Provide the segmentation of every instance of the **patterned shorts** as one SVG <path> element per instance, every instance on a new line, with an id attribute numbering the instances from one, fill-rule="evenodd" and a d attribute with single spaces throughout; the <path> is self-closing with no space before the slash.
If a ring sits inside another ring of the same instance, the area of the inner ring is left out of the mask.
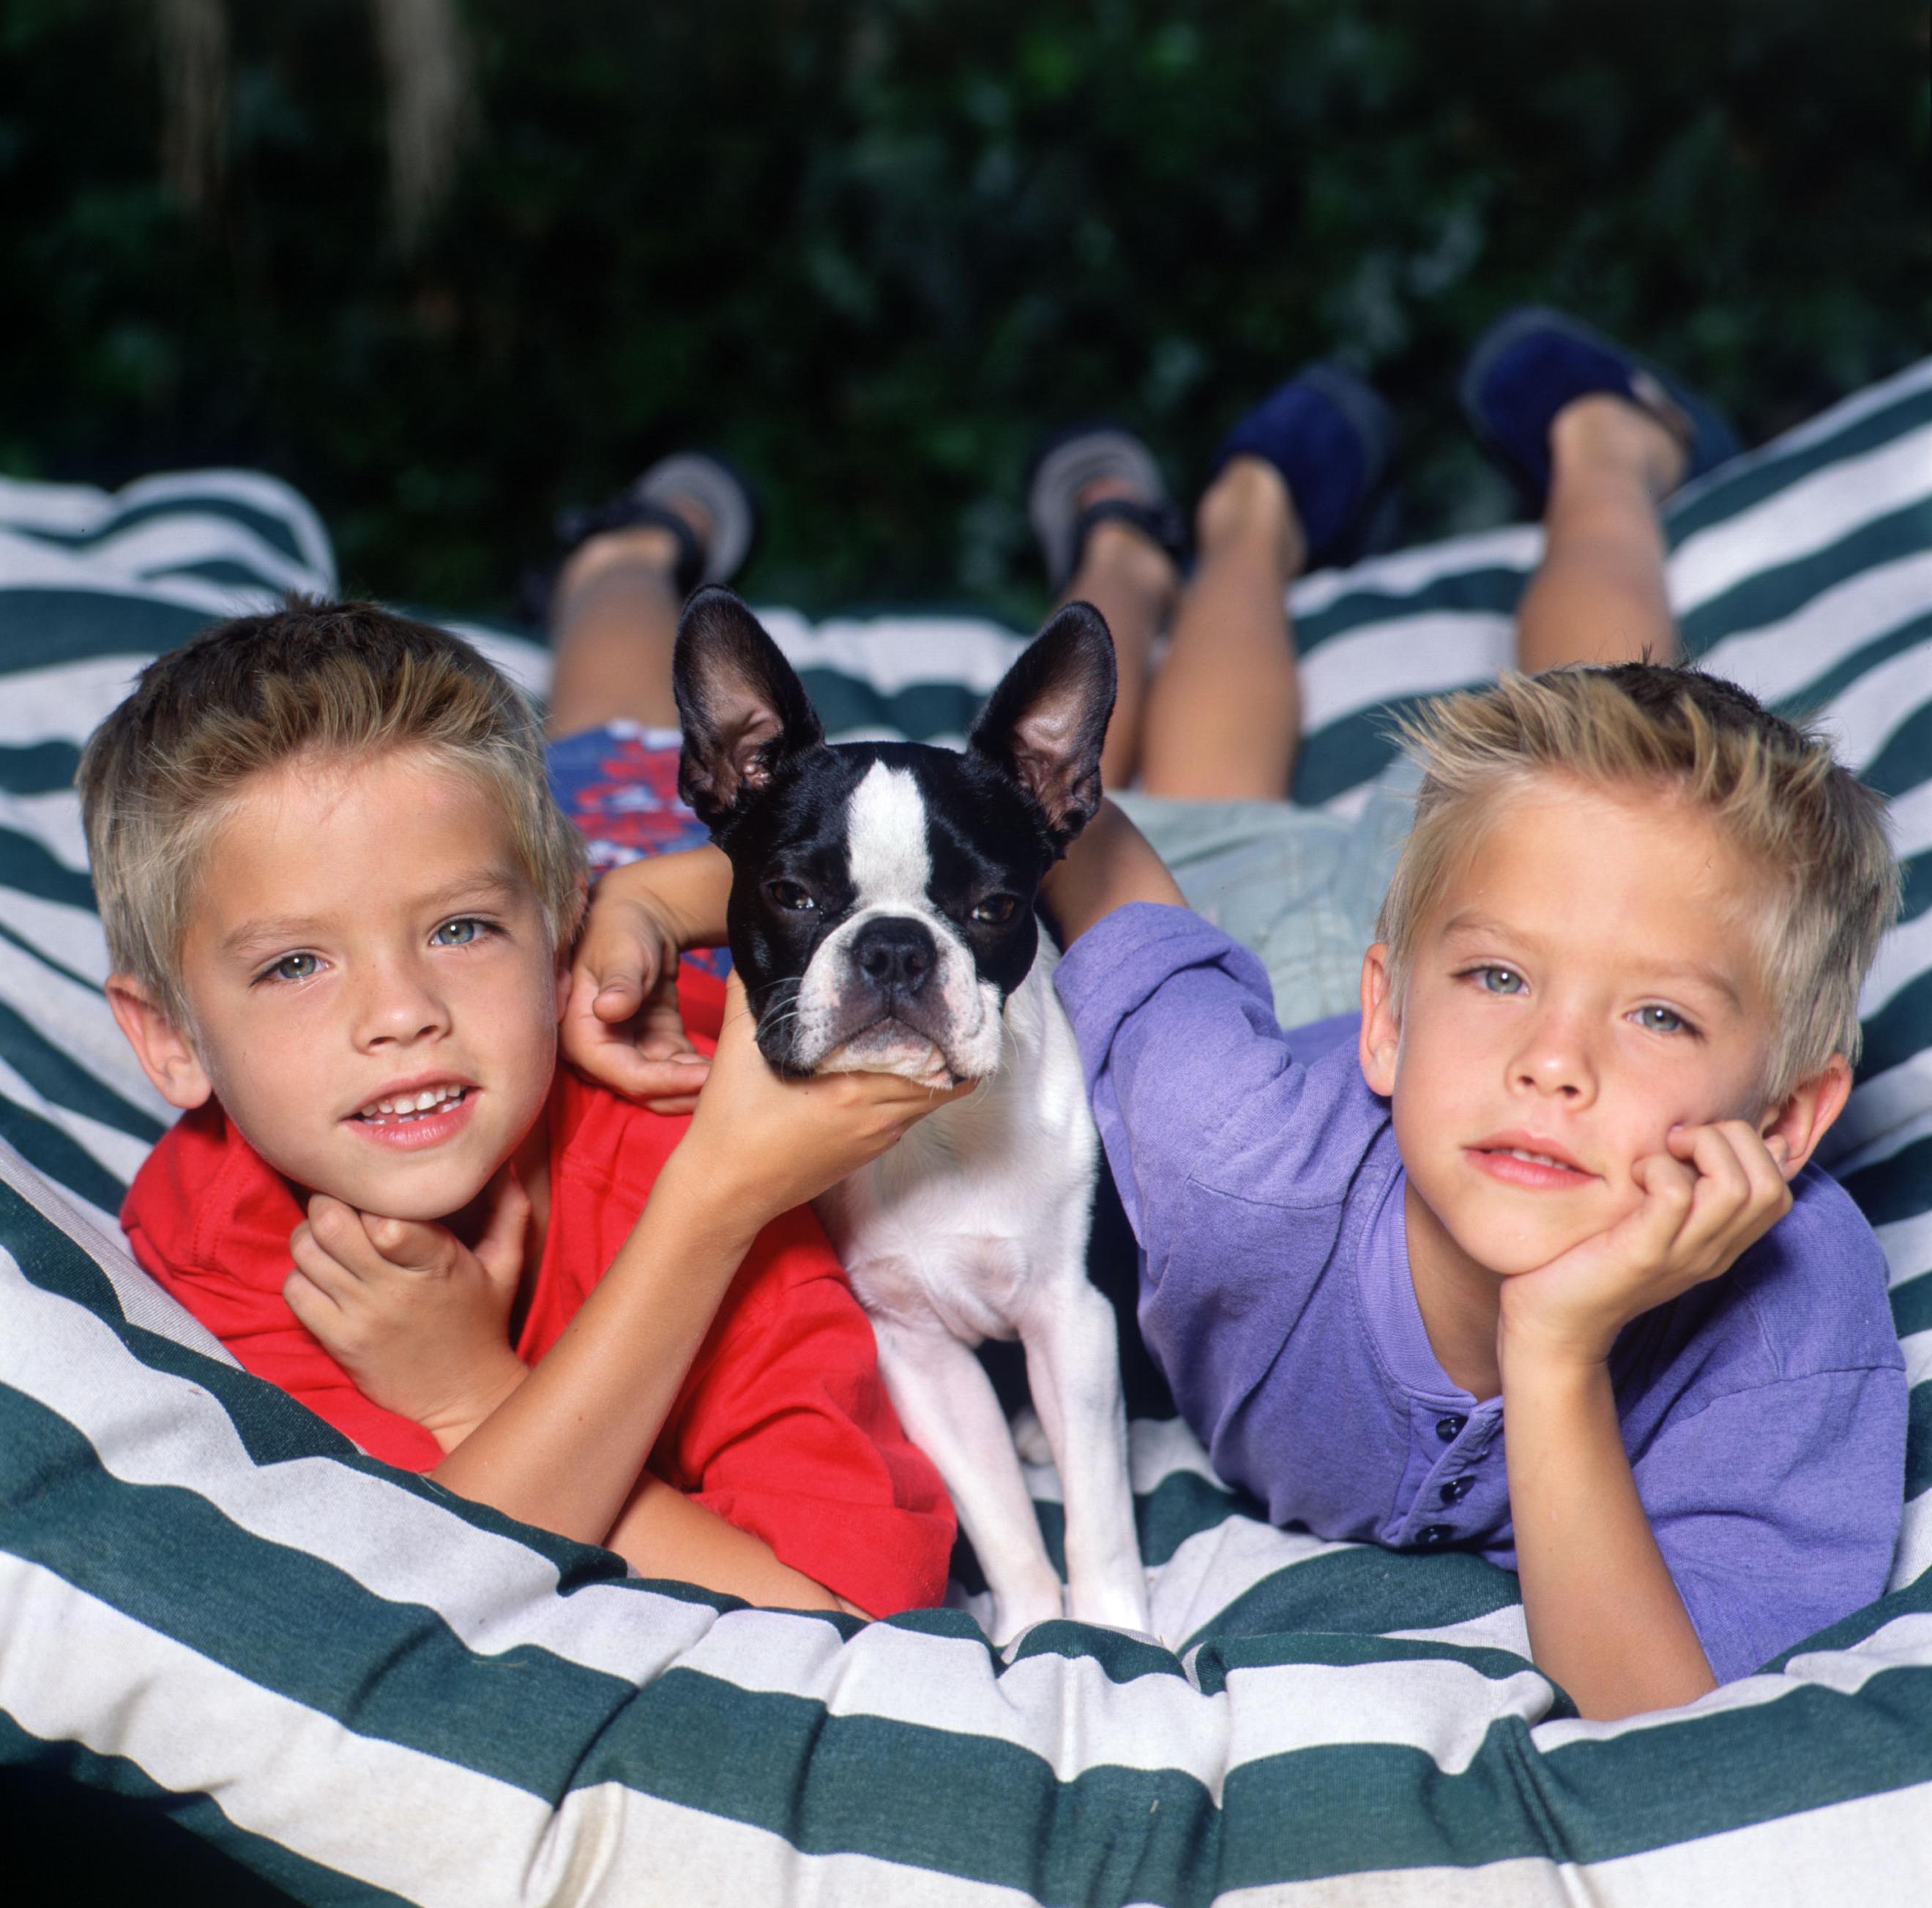
<path id="1" fill-rule="evenodd" d="M 710 839 L 705 826 L 679 797 L 676 787 L 680 740 L 678 731 L 620 722 L 570 735 L 548 745 L 545 753 L 550 785 L 560 806 L 585 837 L 592 878 L 613 867 L 656 854 L 697 847 Z M 696 951 L 685 956 L 694 964 L 722 976 L 729 971 L 729 956 L 724 950 Z"/>

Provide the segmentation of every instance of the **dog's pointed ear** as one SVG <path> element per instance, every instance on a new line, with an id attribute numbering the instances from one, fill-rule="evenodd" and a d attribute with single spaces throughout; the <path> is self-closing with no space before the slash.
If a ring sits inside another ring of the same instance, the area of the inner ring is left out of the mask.
<path id="1" fill-rule="evenodd" d="M 1079 833 L 1099 806 L 1102 791 L 1099 763 L 1115 694 L 1116 670 L 1113 645 L 1105 620 L 1090 604 L 1075 601 L 1058 610 L 994 690 L 968 736 L 968 748 L 995 764 L 1016 780 L 1038 809 L 1056 857 Z"/>
<path id="2" fill-rule="evenodd" d="M 678 784 L 680 795 L 714 832 L 736 812 L 746 796 L 766 785 L 782 763 L 824 741 L 824 730 L 796 674 L 746 604 L 731 590 L 713 585 L 693 595 L 680 620 L 673 658 L 673 687 L 684 734 Z"/>

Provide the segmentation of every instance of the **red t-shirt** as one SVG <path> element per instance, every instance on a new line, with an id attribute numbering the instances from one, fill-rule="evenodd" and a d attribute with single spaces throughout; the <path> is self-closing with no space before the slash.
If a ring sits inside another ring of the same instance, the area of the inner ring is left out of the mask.
<path id="1" fill-rule="evenodd" d="M 766 1226 L 732 1283 L 670 1411 L 650 1462 L 653 1472 L 769 1544 L 780 1560 L 874 1616 L 938 1603 L 943 1596 L 956 1522 L 937 1472 L 902 1430 L 878 1374 L 873 1334 L 814 1216 L 800 1208 Z M 292 1186 L 261 1160 L 211 1100 L 165 1134 L 136 1175 L 120 1216 L 136 1259 L 250 1370 L 287 1391 L 374 1456 L 406 1469 L 431 1470 L 443 1455 L 429 1432 L 367 1399 L 288 1309 L 281 1288 L 292 1267 L 289 1237 L 304 1214 Z M 526 1364 L 542 1358 L 612 1262 L 688 1119 L 651 1114 L 560 1066 L 549 1103 L 550 1214 L 542 1262 L 515 1348 Z M 712 977 L 686 968 L 680 988 L 688 1024 L 707 1050 L 722 1010 L 722 988 Z"/>

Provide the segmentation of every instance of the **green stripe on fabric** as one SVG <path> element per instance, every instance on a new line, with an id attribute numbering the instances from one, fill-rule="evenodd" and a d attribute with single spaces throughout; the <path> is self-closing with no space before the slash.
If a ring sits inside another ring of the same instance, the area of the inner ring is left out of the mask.
<path id="1" fill-rule="evenodd" d="M 1923 973 L 1900 988 L 1879 1012 L 1862 1023 L 1864 1040 L 1857 1072 L 1860 1079 L 1874 1077 L 1906 1060 L 1932 1046 L 1932 971 Z"/>
<path id="2" fill-rule="evenodd" d="M 1291 800 L 1298 805 L 1319 806 L 1374 778 L 1396 758 L 1395 718 L 1398 714 L 1417 708 L 1439 694 L 1454 692 L 1453 688 L 1418 695 L 1395 698 L 1339 718 L 1304 738 L 1292 777 Z M 1474 680 L 1453 687 L 1477 688 L 1483 684 Z"/>
<path id="3" fill-rule="evenodd" d="M 1870 520 L 1829 545 L 1787 563 L 1768 562 L 1719 596 L 1695 608 L 1680 619 L 1680 636 L 1687 657 L 1694 660 L 1723 638 L 1778 622 L 1826 590 L 1868 571 L 1932 547 L 1932 499 L 1923 499 Z"/>
<path id="4" fill-rule="evenodd" d="M 822 668 L 806 667 L 800 671 L 800 678 L 827 732 L 835 734 L 855 728 L 883 728 L 914 742 L 966 732 L 985 698 L 963 684 L 921 682 L 892 692 L 881 692 L 861 679 Z"/>
<path id="5" fill-rule="evenodd" d="M 126 1102 L 86 1069 L 52 1045 L 3 1000 L 0 1000 L 0 1058 L 46 1100 L 152 1144 L 165 1129 L 151 1114 Z"/>
<path id="6" fill-rule="evenodd" d="M 1928 700 L 1895 728 L 1874 758 L 1861 772 L 1860 778 L 1894 801 L 1924 783 L 1932 773 L 1932 700 Z"/>
<path id="7" fill-rule="evenodd" d="M 1186 1646 L 1220 1648 L 1236 1640 L 1318 1631 L 1376 1636 L 1393 1629 L 1436 1629 L 1486 1616 L 1520 1602 L 1516 1578 L 1471 1552 L 1414 1555 L 1366 1544 L 1310 1558 L 1272 1573 L 1226 1605 L 1189 1638 Z M 1207 1674 L 1197 1662 L 1197 1677 Z"/>
<path id="8" fill-rule="evenodd" d="M 1932 638 L 1932 611 L 1874 639 L 1840 661 L 1818 679 L 1769 705 L 1778 712 L 1793 721 L 1810 716 L 1868 671 L 1891 658 Z"/>
<path id="9" fill-rule="evenodd" d="M 1832 464 L 1861 457 L 1932 421 L 1932 386 L 1906 394 L 1894 403 L 1863 417 L 1814 444 L 1767 458 L 1764 461 L 1714 483 L 1666 515 L 1665 528 L 1673 548 L 1705 528 L 1737 516 Z"/>
<path id="10" fill-rule="evenodd" d="M 142 660 L 176 647 L 216 618 L 208 610 L 116 591 L 0 587 L 0 675 L 27 673 L 23 664 L 35 670 L 103 657 L 124 656 Z"/>
<path id="11" fill-rule="evenodd" d="M 1913 1388 L 1910 1395 L 1905 1467 L 1905 1494 L 1908 1501 L 1932 1487 L 1932 1383 L 1923 1383 Z"/>
<path id="12" fill-rule="evenodd" d="M 174 1888 L 192 1886 L 197 1908 L 266 1908 L 268 1900 L 406 1908 L 405 1898 L 313 1861 L 281 1844 L 238 1827 L 205 1793 L 183 1794 L 161 1787 L 127 1757 L 98 1754 L 75 1743 L 44 1742 L 0 1711 L 0 1766 L 26 1768 L 152 1811 L 152 1828 L 140 1818 L 113 1822 L 112 1850 L 71 1850 L 63 1866 L 64 1884 L 15 1899 L 30 1902 L 93 1903 L 104 1898 L 95 1892 L 74 1892 L 96 1874 L 97 1861 L 111 1864 L 116 1879 L 134 1873 L 144 1856 L 152 1868 L 143 1899 L 166 1908 L 152 1890 L 158 1882 Z M 19 1863 L 33 1853 L 44 1823 L 35 1820 L 11 1823 L 8 1853 L 9 1886 L 20 1886 Z M 203 1846 L 200 1860 L 194 1860 L 165 1843 L 165 1823 L 172 1823 Z M 71 1810 L 54 1811 L 58 1826 Z M 250 1887 L 251 1875 L 268 1886 Z"/>
<path id="13" fill-rule="evenodd" d="M 56 959 L 8 925 L 4 918 L 0 918 L 0 939 L 21 950 L 43 966 L 99 997 L 104 992 L 100 982 Z"/>
<path id="14" fill-rule="evenodd" d="M 567 1791 L 584 1750 L 634 1694 L 627 1678 L 572 1664 L 532 1645 L 473 1654 L 430 1607 L 379 1598 L 325 1558 L 248 1534 L 198 1492 L 169 1484 L 130 1485 L 111 1474 L 82 1432 L 27 1394 L 0 1387 L 0 1413 L 8 1455 L 0 1537 L 7 1551 L 39 1564 L 140 1622 L 261 1686 L 335 1718 L 354 1732 L 455 1763 L 554 1800 Z M 604 1558 L 604 1574 L 621 1581 L 621 1562 Z M 298 1639 L 286 1626 L 300 1612 Z"/>
<path id="15" fill-rule="evenodd" d="M 142 524 L 182 516 L 224 518 L 245 528 L 290 559 L 306 565 L 309 560 L 287 518 L 226 494 L 202 494 L 185 490 L 122 508 L 86 532 L 76 535 L 38 530 L 24 532 L 39 540 L 80 552 Z M 247 580 L 268 586 L 268 580 L 251 571 Z"/>
<path id="16" fill-rule="evenodd" d="M 1928 1264 L 1924 1271 L 1910 1276 L 1904 1282 L 1893 1285 L 1889 1296 L 1896 1334 L 1901 1339 L 1932 1330 L 1932 1264 Z"/>
<path id="17" fill-rule="evenodd" d="M 1901 879 L 1900 925 L 1915 920 L 1932 905 L 1932 848 L 1899 863 Z"/>
<path id="18" fill-rule="evenodd" d="M 31 1165 L 49 1178 L 109 1213 L 117 1211 L 126 1193 L 126 1186 L 62 1129 L 4 1096 L 0 1095 L 0 1137 L 14 1146 Z"/>
<path id="19" fill-rule="evenodd" d="M 80 759 L 79 747 L 67 740 L 51 740 L 16 746 L 0 746 L 0 791 L 26 797 L 58 792 L 72 788 Z"/>
<path id="20" fill-rule="evenodd" d="M 1920 1216 L 1932 1208 L 1932 1135 L 1907 1144 L 1883 1160 L 1845 1175 L 1840 1182 L 1872 1226 L 1882 1226 Z"/>
<path id="21" fill-rule="evenodd" d="M 0 826 L 0 890 L 14 888 L 44 900 L 56 902 L 92 913 L 98 912 L 92 885 L 86 874 L 60 862 L 41 842 L 32 837 Z"/>
<path id="22" fill-rule="evenodd" d="M 1222 1889 L 1444 1863 L 1469 1867 L 1531 1854 L 1579 1864 L 1604 1862 L 1906 1786 L 1932 1778 L 1932 1672 L 1914 1669 L 1881 1672 L 1855 1698 L 1811 1685 L 1794 1688 L 1770 1706 L 1714 1714 L 1603 1740 L 1575 1742 L 1539 1756 L 1525 1726 L 1513 1719 L 1494 1724 L 1470 1768 L 1452 1776 L 1418 1752 L 1372 1746 L 1308 1750 L 1235 1769 L 1225 1783 L 1218 1884 Z"/>
<path id="23" fill-rule="evenodd" d="M 1478 612 L 1512 618 L 1530 573 L 1527 570 L 1498 565 L 1443 574 L 1406 593 L 1367 586 L 1347 590 L 1320 609 L 1294 621 L 1295 646 L 1305 656 L 1341 634 L 1378 622 L 1397 623 L 1415 616 L 1447 612 Z"/>

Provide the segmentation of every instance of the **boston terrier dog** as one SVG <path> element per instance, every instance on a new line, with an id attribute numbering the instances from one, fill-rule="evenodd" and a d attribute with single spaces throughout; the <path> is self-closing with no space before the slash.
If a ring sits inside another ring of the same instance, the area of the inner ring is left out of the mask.
<path id="1" fill-rule="evenodd" d="M 1072 1031 L 1050 982 L 1053 956 L 1034 914 L 1039 880 L 1093 815 L 1100 798 L 1099 759 L 1116 686 L 1112 640 L 1100 615 L 1083 603 L 1060 610 L 994 689 L 962 753 L 909 742 L 829 745 L 797 676 L 746 607 L 728 590 L 712 586 L 692 598 L 678 630 L 673 679 L 684 734 L 679 788 L 733 865 L 728 944 L 758 1021 L 758 1045 L 782 1075 L 887 1071 L 943 1087 L 976 1080 L 981 1090 L 921 1120 L 893 1149 L 822 1196 L 817 1210 L 874 1327 L 882 1374 L 904 1426 L 941 1472 L 991 1588 L 995 1641 L 1058 1616 L 1145 1632 L 1150 1621 L 1133 1517 L 1114 1315 L 1084 1269 L 1098 1148 Z M 1018 1337 L 1036 1411 L 1064 1487 L 1066 1596 L 1046 1553 L 1004 1412 L 972 1346 Z"/>

